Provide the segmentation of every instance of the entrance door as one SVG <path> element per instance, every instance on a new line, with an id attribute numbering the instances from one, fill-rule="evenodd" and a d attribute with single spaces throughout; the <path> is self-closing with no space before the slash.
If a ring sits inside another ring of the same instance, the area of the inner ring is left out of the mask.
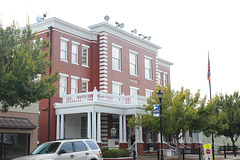
<path id="1" fill-rule="evenodd" d="M 30 135 L 28 134 L 18 133 L 20 134 L 14 133 L 0 133 L 0 159 L 5 160 L 11 159 L 29 154 L 29 143 Z"/>

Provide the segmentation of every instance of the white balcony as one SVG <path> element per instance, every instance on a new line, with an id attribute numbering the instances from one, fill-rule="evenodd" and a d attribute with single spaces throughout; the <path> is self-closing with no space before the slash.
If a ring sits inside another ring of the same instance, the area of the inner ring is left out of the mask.
<path id="1" fill-rule="evenodd" d="M 147 100 L 147 97 L 136 95 L 121 95 L 111 94 L 107 93 L 99 92 L 95 89 L 94 91 L 90 92 L 81 93 L 64 95 L 62 97 L 62 104 L 78 103 L 91 102 L 105 102 L 114 104 L 119 103 L 117 104 L 128 105 L 141 105 L 146 104 Z"/>
<path id="2" fill-rule="evenodd" d="M 144 114 L 145 112 L 144 104 L 148 103 L 147 102 L 147 97 L 143 96 L 135 95 L 118 95 L 101 92 L 98 92 L 95 88 L 93 91 L 89 92 L 73 94 L 65 95 L 62 96 L 62 103 L 55 103 L 56 114 L 77 113 L 91 112 L 93 111 L 112 114 L 116 114 L 116 113 L 128 115 L 131 114 L 135 114 L 140 113 Z"/>

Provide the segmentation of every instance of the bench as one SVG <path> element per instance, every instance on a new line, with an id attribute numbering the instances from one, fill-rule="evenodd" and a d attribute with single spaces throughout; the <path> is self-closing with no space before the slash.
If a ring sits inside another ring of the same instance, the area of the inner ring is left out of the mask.
<path id="1" fill-rule="evenodd" d="M 235 147 L 235 151 L 239 150 L 238 149 L 238 146 L 225 146 L 225 149 L 226 153 L 229 153 L 234 151 L 234 147 Z M 224 146 L 220 146 L 218 150 L 218 154 L 224 153 Z"/>

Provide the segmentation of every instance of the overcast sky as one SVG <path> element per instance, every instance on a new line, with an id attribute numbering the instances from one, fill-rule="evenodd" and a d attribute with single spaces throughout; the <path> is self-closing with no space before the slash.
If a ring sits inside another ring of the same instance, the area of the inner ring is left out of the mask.
<path id="1" fill-rule="evenodd" d="M 54 0 L 43 0 L 39 1 L 33 0 L 1 0 L 0 11 L 0 16 L 4 26 L 9 25 L 15 19 L 22 28 L 27 22 L 27 14 L 31 23 L 36 23 L 36 16 L 47 12 L 47 18 L 55 17 L 87 29 L 91 25 L 104 21 L 104 16 L 108 14 L 110 18 L 109 23 L 113 25 L 117 22 L 126 24 L 123 30 L 130 32 L 134 29 L 137 29 L 139 33 L 152 37 L 151 42 L 163 47 L 159 51 L 159 57 L 175 64 L 171 66 L 171 82 L 173 89 L 178 90 L 182 87 L 189 88 L 193 94 L 200 88 L 201 94 L 209 96 L 209 87 L 207 79 L 208 51 L 210 55 L 211 65 L 212 97 L 216 93 L 224 93 L 233 94 L 233 91 L 240 91 L 240 76 L 238 71 L 240 68 L 240 0 L 149 0 L 145 1 L 133 0 L 70 0 L 66 1 Z"/>

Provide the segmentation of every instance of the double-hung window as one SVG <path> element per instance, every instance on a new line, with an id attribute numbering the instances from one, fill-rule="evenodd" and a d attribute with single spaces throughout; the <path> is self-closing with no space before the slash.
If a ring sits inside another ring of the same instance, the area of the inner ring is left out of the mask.
<path id="1" fill-rule="evenodd" d="M 88 54 L 89 46 L 82 44 L 82 66 L 88 66 Z"/>
<path id="2" fill-rule="evenodd" d="M 112 81 L 112 94 L 113 94 L 117 95 L 115 94 L 120 95 L 121 93 L 121 91 L 122 83 L 118 82 Z"/>
<path id="3" fill-rule="evenodd" d="M 149 57 L 145 57 L 145 79 L 152 80 L 152 59 Z"/>
<path id="4" fill-rule="evenodd" d="M 164 85 L 167 85 L 168 83 L 168 74 L 166 73 L 164 73 Z"/>
<path id="5" fill-rule="evenodd" d="M 68 49 L 68 42 L 69 40 L 65 38 L 61 37 L 60 40 L 61 38 L 60 47 L 60 60 L 65 61 L 67 61 Z"/>
<path id="6" fill-rule="evenodd" d="M 75 42 L 72 41 L 72 63 L 74 64 L 78 64 L 78 47 L 79 43 Z"/>
<path id="7" fill-rule="evenodd" d="M 88 92 L 88 83 L 89 79 L 84 78 L 80 79 L 82 80 L 82 92 Z"/>
<path id="8" fill-rule="evenodd" d="M 148 99 L 151 95 L 152 97 L 153 90 L 145 89 L 145 95 Z"/>
<path id="9" fill-rule="evenodd" d="M 59 74 L 60 76 L 60 83 L 59 96 L 61 97 L 65 94 L 67 94 L 67 79 L 68 75 L 66 74 L 59 73 L 61 74 Z"/>
<path id="10" fill-rule="evenodd" d="M 130 75 L 137 75 L 137 52 L 131 51 L 130 51 L 129 55 L 130 69 Z"/>
<path id="11" fill-rule="evenodd" d="M 161 87 L 163 84 L 163 77 L 162 79 L 163 75 L 162 77 L 162 72 L 160 71 L 158 72 L 157 73 L 157 82 Z"/>
<path id="12" fill-rule="evenodd" d="M 79 77 L 71 76 L 71 94 L 74 94 L 78 93 L 78 81 Z"/>
<path id="13" fill-rule="evenodd" d="M 117 71 L 121 71 L 121 46 L 115 45 L 117 44 L 112 44 L 112 69 Z"/>

